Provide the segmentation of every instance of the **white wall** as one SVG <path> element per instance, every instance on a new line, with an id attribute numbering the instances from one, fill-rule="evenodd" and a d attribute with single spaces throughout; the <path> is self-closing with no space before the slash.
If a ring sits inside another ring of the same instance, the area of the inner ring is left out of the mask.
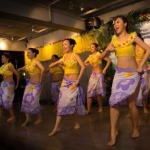
<path id="1" fill-rule="evenodd" d="M 105 21 L 103 22 L 105 23 L 112 19 L 111 17 L 114 17 L 118 15 L 130 13 L 128 12 L 136 10 L 138 9 L 147 8 L 150 6 L 150 0 L 144 0 L 146 1 L 139 2 L 135 4 L 130 5 L 116 10 L 102 15 L 98 16 L 100 18 Z"/>
<path id="2" fill-rule="evenodd" d="M 26 43 L 21 41 L 17 42 L 18 41 L 12 41 L 8 39 L 3 40 L 5 39 L 0 38 L 0 50 L 7 50 L 18 51 L 22 51 L 26 50 Z"/>
<path id="3" fill-rule="evenodd" d="M 73 37 L 77 35 L 79 33 L 74 32 L 71 32 L 62 30 L 58 30 L 58 31 L 53 32 L 37 38 L 29 41 L 28 47 L 38 47 L 42 46 L 46 44 L 52 43 L 66 38 L 69 37 Z"/>
<path id="4" fill-rule="evenodd" d="M 45 21 L 50 21 L 50 16 L 48 8 L 45 8 L 38 5 L 36 5 L 32 3 L 20 3 L 16 1 L 8 0 L 0 0 L 0 9 L 3 13 L 4 12 L 15 14 L 17 15 L 31 18 Z"/>

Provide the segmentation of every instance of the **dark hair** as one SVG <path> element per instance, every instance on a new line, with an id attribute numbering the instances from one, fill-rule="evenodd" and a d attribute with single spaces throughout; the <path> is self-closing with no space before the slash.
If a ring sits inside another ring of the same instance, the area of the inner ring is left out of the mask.
<path id="1" fill-rule="evenodd" d="M 94 45 L 97 49 L 98 48 L 98 44 L 97 43 L 93 43 L 90 45 Z"/>
<path id="2" fill-rule="evenodd" d="M 119 18 L 125 23 L 127 23 L 126 29 L 127 33 L 129 29 L 128 25 L 128 21 L 127 18 L 123 15 L 119 15 L 115 17 L 114 20 L 115 21 Z"/>
<path id="3" fill-rule="evenodd" d="M 137 32 L 137 36 L 142 39 L 143 42 L 144 40 L 139 32 L 138 34 Z"/>
<path id="4" fill-rule="evenodd" d="M 33 48 L 29 48 L 27 49 L 32 51 L 32 53 L 35 53 L 35 58 L 37 55 L 38 53 L 39 55 L 39 51 L 37 49 Z"/>
<path id="5" fill-rule="evenodd" d="M 1 55 L 4 56 L 8 59 L 8 62 L 12 62 L 12 58 L 9 53 L 6 52 Z"/>
<path id="6" fill-rule="evenodd" d="M 59 60 L 59 59 L 58 55 L 53 55 L 51 56 L 56 58 L 55 59 Z"/>
<path id="7" fill-rule="evenodd" d="M 69 41 L 70 45 L 73 45 L 73 49 L 76 43 L 77 42 L 73 39 L 71 38 L 67 38 L 65 39 L 64 40 L 64 41 L 67 40 Z"/>

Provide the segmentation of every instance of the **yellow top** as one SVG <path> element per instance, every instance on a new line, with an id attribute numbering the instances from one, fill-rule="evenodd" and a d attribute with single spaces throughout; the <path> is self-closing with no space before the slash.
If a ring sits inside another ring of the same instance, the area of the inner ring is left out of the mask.
<path id="1" fill-rule="evenodd" d="M 71 53 L 73 54 L 71 55 L 69 60 L 65 60 L 66 56 L 66 54 L 64 54 L 63 58 L 60 60 L 63 64 L 64 74 L 78 74 L 79 72 L 79 68 L 78 63 L 75 56 L 75 53 Z"/>
<path id="2" fill-rule="evenodd" d="M 91 65 L 97 64 L 96 65 L 102 64 L 102 62 L 99 58 L 101 54 L 99 53 L 101 52 L 97 52 L 94 54 L 89 55 L 89 57 L 87 59 Z"/>
<path id="3" fill-rule="evenodd" d="M 50 73 L 55 75 L 56 74 L 63 74 L 63 71 L 61 67 L 57 66 L 56 67 L 50 68 Z"/>
<path id="4" fill-rule="evenodd" d="M 9 67 L 14 66 L 10 63 L 9 63 L 2 65 L 0 68 L 0 74 L 5 75 L 13 75 L 13 72 L 9 70 Z"/>
<path id="5" fill-rule="evenodd" d="M 135 38 L 137 34 L 134 32 L 132 32 L 132 34 L 131 32 L 128 38 L 128 39 L 123 42 L 119 42 L 118 39 L 118 38 L 115 34 L 112 38 L 112 43 L 115 48 L 116 52 L 116 57 L 123 56 L 135 56 L 135 47 L 133 43 Z"/>
<path id="6" fill-rule="evenodd" d="M 36 63 L 36 59 L 33 59 L 30 63 L 25 66 L 26 71 L 31 74 L 39 74 L 41 72 L 40 68 L 36 66 L 35 61 Z"/>
<path id="7" fill-rule="evenodd" d="M 136 57 L 135 57 L 137 61 L 141 61 L 143 58 L 145 53 L 144 48 L 143 50 L 140 46 L 136 45 Z"/>

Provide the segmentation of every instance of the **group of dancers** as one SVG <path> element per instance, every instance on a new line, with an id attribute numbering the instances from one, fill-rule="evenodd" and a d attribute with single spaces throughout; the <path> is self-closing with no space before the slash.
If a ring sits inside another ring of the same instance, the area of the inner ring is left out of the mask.
<path id="1" fill-rule="evenodd" d="M 96 96 L 99 106 L 98 112 L 103 112 L 102 99 L 105 96 L 106 92 L 104 84 L 104 76 L 108 67 L 112 63 L 108 57 L 109 53 L 115 51 L 117 59 L 117 63 L 116 72 L 113 81 L 111 95 L 109 99 L 110 109 L 110 120 L 111 134 L 108 144 L 110 146 L 114 145 L 118 134 L 117 125 L 119 114 L 119 106 L 125 99 L 129 108 L 129 113 L 132 123 L 132 133 L 131 137 L 135 138 L 139 137 L 138 122 L 138 111 L 136 105 L 141 102 L 143 98 L 147 97 L 148 91 L 146 77 L 147 79 L 147 69 L 146 62 L 150 55 L 150 49 L 135 32 L 128 34 L 128 21 L 124 16 L 120 15 L 114 19 L 114 29 L 116 33 L 107 47 L 102 53 L 98 52 L 98 43 L 92 43 L 90 49 L 91 55 L 83 62 L 78 54 L 74 53 L 73 49 L 76 43 L 75 39 L 68 38 L 63 41 L 63 48 L 65 53 L 62 58 L 59 59 L 57 55 L 53 55 L 52 62 L 46 70 L 40 62 L 36 58 L 37 54 L 39 53 L 37 49 L 33 48 L 29 48 L 27 52 L 27 57 L 32 61 L 23 67 L 16 70 L 12 64 L 10 55 L 7 53 L 2 54 L 2 63 L 5 63 L 0 67 L 0 72 L 3 76 L 3 81 L 1 82 L 0 95 L 0 109 L 2 113 L 2 107 L 10 112 L 10 117 L 7 122 L 15 120 L 15 116 L 13 110 L 14 89 L 19 85 L 19 71 L 25 70 L 30 74 L 30 79 L 26 86 L 22 100 L 21 111 L 25 113 L 26 118 L 22 126 L 26 126 L 31 121 L 30 114 L 35 114 L 38 116 L 37 121 L 33 124 L 38 124 L 42 122 L 42 116 L 41 114 L 42 108 L 39 102 L 41 91 L 42 93 L 42 83 L 45 77 L 45 72 L 50 72 L 52 79 L 52 86 L 51 90 L 52 94 L 52 99 L 55 104 L 56 113 L 56 122 L 54 128 L 47 136 L 53 136 L 56 132 L 60 130 L 60 126 L 61 120 L 64 115 L 74 114 L 75 124 L 74 129 L 80 129 L 80 124 L 78 120 L 78 115 L 85 115 L 91 113 L 92 96 Z M 85 97 L 82 89 L 79 83 L 86 67 L 88 65 L 92 66 L 92 72 L 89 81 L 87 91 L 87 111 L 85 108 Z M 144 112 L 148 113 L 145 100 L 144 102 L 143 100 Z M 13 74 L 15 74 L 17 78 L 16 86 L 13 80 Z M 102 69 L 102 62 L 103 58 L 106 62 L 106 66 Z"/>

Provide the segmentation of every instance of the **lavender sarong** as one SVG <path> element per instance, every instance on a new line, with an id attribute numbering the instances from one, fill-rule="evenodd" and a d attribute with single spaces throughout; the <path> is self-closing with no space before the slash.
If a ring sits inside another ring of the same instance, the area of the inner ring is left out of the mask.
<path id="1" fill-rule="evenodd" d="M 51 87 L 51 88 L 52 102 L 57 103 L 59 96 L 59 89 L 62 81 L 58 81 L 56 82 L 52 82 Z"/>
<path id="2" fill-rule="evenodd" d="M 87 94 L 87 98 L 88 98 L 98 95 L 102 95 L 100 96 L 104 97 L 106 93 L 106 90 L 104 86 L 104 75 L 100 73 L 96 73 L 92 72 L 92 73 L 89 80 Z"/>
<path id="3" fill-rule="evenodd" d="M 24 93 L 23 99 L 22 101 L 21 112 L 23 112 L 31 114 L 39 114 L 41 112 L 42 108 L 43 107 L 41 107 L 39 102 L 42 89 L 42 85 L 38 83 L 37 84 L 28 82 L 28 84 L 26 86 Z"/>
<path id="4" fill-rule="evenodd" d="M 58 103 L 57 108 L 57 114 L 58 116 L 65 115 L 74 114 L 76 110 L 76 112 L 80 115 L 84 115 L 88 113 L 87 112 L 85 109 L 84 105 L 85 101 L 85 97 L 82 89 L 80 86 L 75 87 L 74 89 L 73 84 L 75 81 L 76 80 L 67 79 L 69 78 L 64 78 L 61 84 L 60 90 Z"/>
<path id="5" fill-rule="evenodd" d="M 1 82 L 0 93 L 0 106 L 1 106 L 7 110 L 11 109 L 13 106 L 13 104 L 14 94 L 15 96 L 14 91 L 14 86 L 15 86 L 14 82 L 9 82 L 3 81 Z"/>
<path id="6" fill-rule="evenodd" d="M 142 91 L 142 98 L 143 96 L 142 100 L 148 100 L 149 90 L 149 78 L 147 69 L 142 69 L 144 70 L 144 74 L 142 76 L 145 86 L 144 90 L 143 88 Z"/>
<path id="7" fill-rule="evenodd" d="M 117 67 L 113 82 L 112 86 L 112 90 L 111 95 L 109 101 L 110 106 L 114 106 L 115 104 L 119 104 L 123 102 L 125 100 L 131 95 L 135 92 L 136 88 L 138 85 L 141 77 L 140 76 L 136 71 L 137 70 L 132 69 L 118 68 Z M 142 101 L 142 97 L 139 95 L 137 95 L 138 99 L 137 97 L 136 103 L 137 105 L 141 105 Z"/>

